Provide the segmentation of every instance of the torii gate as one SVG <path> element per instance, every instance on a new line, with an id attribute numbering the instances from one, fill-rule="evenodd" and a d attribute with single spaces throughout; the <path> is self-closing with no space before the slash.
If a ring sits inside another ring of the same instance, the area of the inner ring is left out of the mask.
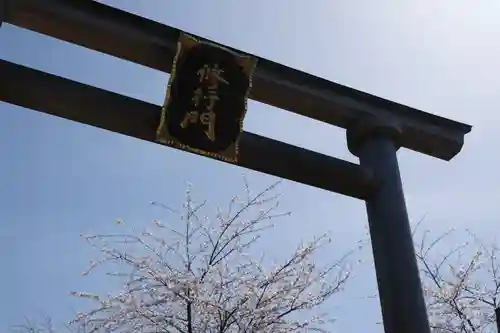
<path id="1" fill-rule="evenodd" d="M 242 132 L 238 160 L 233 164 L 363 200 L 366 204 L 385 332 L 390 333 L 430 333 L 399 170 L 396 152 L 401 146 L 449 162 L 462 148 L 465 134 L 471 131 L 471 126 L 433 115 L 328 81 L 255 56 L 257 60 L 250 95 L 252 99 L 346 129 L 347 144 L 350 152 L 359 157 L 360 164 L 355 164 L 247 132 Z M 41 33 L 169 73 L 176 53 L 177 42 L 181 32 L 173 28 L 91 0 L 0 0 L 0 25 L 4 22 Z M 157 142 L 156 134 L 161 112 L 161 107 L 6 61 L 0 59 L 0 100 L 31 109 L 152 142 Z"/>

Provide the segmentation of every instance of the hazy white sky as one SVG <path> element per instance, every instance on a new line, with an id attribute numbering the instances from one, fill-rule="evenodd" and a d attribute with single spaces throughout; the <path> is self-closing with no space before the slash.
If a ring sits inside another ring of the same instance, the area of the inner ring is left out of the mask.
<path id="1" fill-rule="evenodd" d="M 473 125 L 461 154 L 449 163 L 405 150 L 398 152 L 410 216 L 417 220 L 427 213 L 427 224 L 438 232 L 452 227 L 471 228 L 481 235 L 495 235 L 499 210 L 496 200 L 500 182 L 496 175 L 500 160 L 498 128 L 500 95 L 500 2 L 493 0 L 384 0 L 302 1 L 294 0 L 254 1 L 146 0 L 109 0 L 104 2 L 216 41 L 367 92 Z M 67 297 L 70 290 L 105 290 L 113 286 L 99 277 L 82 279 L 79 275 L 89 259 L 89 252 L 77 235 L 83 232 L 109 230 L 108 224 L 119 216 L 133 224 L 147 221 L 161 214 L 147 205 L 151 199 L 176 204 L 181 202 L 186 180 L 193 182 L 198 196 L 209 196 L 214 204 L 221 203 L 240 188 L 241 169 L 203 158 L 88 127 L 5 104 L 0 104 L 0 151 L 2 158 L 0 169 L 0 260 L 7 273 L 0 276 L 0 329 L 18 321 L 40 308 L 62 320 L 67 319 L 75 303 Z M 0 57 L 5 59 L 158 104 L 162 103 L 168 75 L 5 24 L 0 30 Z M 331 249 L 333 256 L 351 248 L 365 233 L 366 219 L 363 202 L 290 182 L 284 182 L 284 207 L 293 211 L 293 217 L 269 235 L 267 244 L 269 252 L 284 253 L 305 237 L 332 229 L 336 243 Z M 351 161 L 357 161 L 347 150 L 342 130 L 253 102 L 249 106 L 244 129 Z M 335 299 L 327 310 L 340 319 L 334 328 L 339 332 L 383 331 L 374 324 L 380 319 L 378 300 L 364 298 L 376 290 L 375 276 L 370 265 L 371 257 L 367 252 L 368 264 L 357 269 L 347 291 Z M 274 177 L 248 172 L 253 185 L 259 187 L 273 181 Z"/>

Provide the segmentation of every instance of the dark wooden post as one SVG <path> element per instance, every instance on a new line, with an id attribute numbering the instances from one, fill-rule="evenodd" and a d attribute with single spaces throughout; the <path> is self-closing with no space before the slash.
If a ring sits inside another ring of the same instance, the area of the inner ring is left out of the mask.
<path id="1" fill-rule="evenodd" d="M 383 317 L 385 333 L 430 333 L 429 325 L 414 248 L 396 153 L 399 148 L 398 140 L 401 136 L 401 129 L 398 123 L 392 119 L 364 118 L 357 122 L 347 129 L 347 142 L 350 151 L 360 158 L 360 164 L 373 170 L 379 188 L 374 193 L 366 202 L 367 212 L 378 285 L 379 295 Z"/>
<path id="2" fill-rule="evenodd" d="M 5 16 L 7 11 L 7 0 L 0 0 L 0 28 L 5 20 Z"/>

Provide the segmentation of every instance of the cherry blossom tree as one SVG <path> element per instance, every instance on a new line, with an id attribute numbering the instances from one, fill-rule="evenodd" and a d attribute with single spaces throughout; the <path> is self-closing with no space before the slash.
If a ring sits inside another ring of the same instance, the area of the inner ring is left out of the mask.
<path id="1" fill-rule="evenodd" d="M 459 232 L 452 230 L 433 238 L 430 230 L 423 230 L 415 239 L 416 254 L 419 261 L 428 310 L 432 327 L 435 333 L 492 333 L 497 331 L 495 311 L 500 305 L 500 263 L 497 258 L 499 248 L 496 242 L 490 243 L 485 243 L 469 231 Z"/>
<path id="2" fill-rule="evenodd" d="M 357 248 L 341 255 L 327 266 L 317 265 L 313 256 L 332 240 L 327 233 L 302 244 L 285 260 L 276 264 L 266 262 L 267 257 L 256 256 L 256 251 L 252 251 L 265 231 L 273 226 L 276 220 L 290 215 L 279 211 L 279 196 L 276 192 L 278 182 L 254 194 L 245 181 L 245 196 L 233 198 L 225 209 L 217 209 L 214 216 L 204 216 L 206 202 L 196 202 L 188 188 L 183 209 L 178 211 L 157 202 L 152 203 L 169 213 L 169 221 L 155 221 L 143 229 L 111 234 L 83 235 L 86 242 L 99 251 L 99 259 L 92 263 L 84 275 L 90 274 L 98 267 L 104 267 L 106 274 L 120 280 L 124 286 L 118 292 L 102 295 L 85 292 L 73 292 L 74 296 L 89 299 L 94 304 L 89 311 L 79 313 L 70 323 L 71 328 L 87 333 L 119 332 L 124 333 L 140 332 L 199 333 L 280 333 L 313 331 L 326 332 L 334 318 L 321 314 L 318 310 L 323 303 L 332 296 L 342 291 L 350 275 L 349 257 Z M 119 220 L 117 228 L 126 228 L 128 224 Z"/>

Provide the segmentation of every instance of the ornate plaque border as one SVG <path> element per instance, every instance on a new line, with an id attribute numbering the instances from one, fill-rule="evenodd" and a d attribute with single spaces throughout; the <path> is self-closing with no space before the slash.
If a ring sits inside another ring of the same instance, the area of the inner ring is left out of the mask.
<path id="1" fill-rule="evenodd" d="M 177 50 L 173 62 L 171 74 L 167 86 L 165 99 L 162 108 L 160 123 L 156 132 L 156 140 L 161 143 L 177 148 L 229 162 L 233 163 L 237 163 L 239 154 L 239 145 L 243 129 L 244 121 L 248 106 L 248 100 L 252 86 L 253 73 L 257 64 L 257 59 L 249 55 L 240 54 L 223 46 L 211 42 L 198 39 L 185 33 L 181 32 L 180 36 L 177 43 Z M 171 87 L 177 75 L 177 67 L 178 61 L 186 51 L 199 44 L 204 44 L 216 47 L 230 53 L 234 56 L 248 78 L 249 84 L 245 94 L 242 116 L 239 121 L 239 133 L 234 142 L 226 149 L 217 153 L 205 151 L 200 149 L 183 144 L 176 138 L 170 134 L 167 125 L 168 111 L 168 107 L 171 101 Z"/>

